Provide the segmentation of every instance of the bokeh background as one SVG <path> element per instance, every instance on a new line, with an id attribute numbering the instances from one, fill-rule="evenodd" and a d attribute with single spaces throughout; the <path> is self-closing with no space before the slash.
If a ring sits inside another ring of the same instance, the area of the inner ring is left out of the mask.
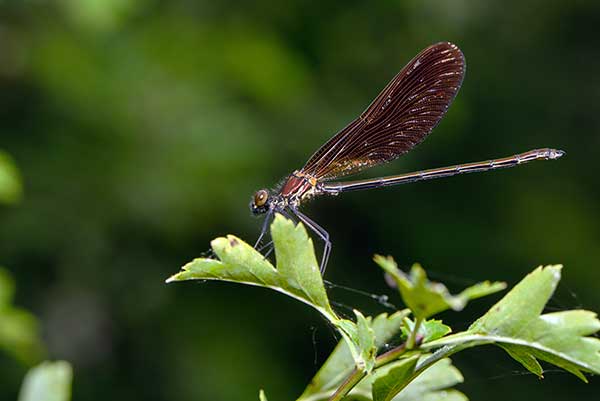
<path id="1" fill-rule="evenodd" d="M 316 312 L 279 294 L 262 289 L 222 283 L 163 283 L 185 263 L 207 251 L 210 239 L 231 232 L 252 242 L 258 234 L 261 222 L 247 210 L 251 194 L 260 187 L 270 187 L 302 164 L 320 145 L 363 110 L 384 85 L 421 49 L 442 39 L 459 45 L 467 57 L 467 75 L 461 91 L 443 122 L 423 144 L 401 160 L 369 172 L 366 176 L 389 174 L 504 156 L 545 145 L 568 151 L 558 162 L 539 162 L 500 172 L 477 174 L 315 201 L 304 210 L 330 232 L 334 245 L 326 279 L 374 294 L 389 294 L 391 302 L 399 302 L 370 258 L 376 252 L 394 255 L 404 268 L 417 261 L 454 290 L 486 278 L 514 283 L 539 264 L 564 263 L 564 278 L 548 310 L 580 307 L 600 311 L 600 193 L 597 152 L 600 147 L 600 42 L 600 3 L 592 0 L 335 1 L 229 1 L 225 2 L 136 0 L 0 0 L 0 146 L 19 168 L 24 188 L 20 203 L 0 206 L 0 261 L 16 282 L 15 304 L 35 314 L 46 352 L 0 353 L 0 399 L 15 399 L 24 373 L 37 358 L 66 359 L 74 366 L 73 400 L 254 400 L 262 387 L 273 401 L 297 397 L 336 342 L 332 332 Z M 600 377 L 585 385 L 571 375 L 551 370 L 541 382 L 500 351 L 487 348 L 463 352 L 452 358 L 467 379 L 459 388 L 474 400 L 557 400 L 595 398 L 600 390 Z M 370 314 L 388 310 L 367 297 L 336 288 L 329 292 L 341 314 L 355 306 Z M 492 297 L 475 302 L 464 313 L 441 316 L 456 329 L 461 329 L 496 300 Z"/>

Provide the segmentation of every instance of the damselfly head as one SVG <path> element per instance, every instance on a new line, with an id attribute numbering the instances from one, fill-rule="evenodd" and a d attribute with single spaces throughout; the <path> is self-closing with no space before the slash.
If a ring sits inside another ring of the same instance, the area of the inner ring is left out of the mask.
<path id="1" fill-rule="evenodd" d="M 250 204 L 250 208 L 253 214 L 257 215 L 266 213 L 269 209 L 272 201 L 272 198 L 267 189 L 259 189 L 254 195 Z"/>

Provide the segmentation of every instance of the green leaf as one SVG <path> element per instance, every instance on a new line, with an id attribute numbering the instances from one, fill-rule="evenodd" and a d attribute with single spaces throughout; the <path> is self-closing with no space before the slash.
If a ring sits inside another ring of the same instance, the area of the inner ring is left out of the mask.
<path id="1" fill-rule="evenodd" d="M 582 380 L 587 381 L 582 372 L 600 373 L 600 339 L 591 336 L 600 330 L 600 322 L 592 311 L 574 310 L 542 314 L 544 307 L 554 291 L 560 279 L 562 266 L 554 265 L 538 268 L 528 275 L 482 317 L 472 324 L 466 332 L 454 334 L 426 344 L 423 348 L 432 349 L 443 346 L 447 353 L 453 353 L 466 348 L 486 344 L 495 344 L 503 348 L 516 360 L 531 372 L 541 377 L 544 371 L 537 360 L 542 360 L 571 372 Z"/>
<path id="2" fill-rule="evenodd" d="M 22 196 L 22 187 L 20 174 L 11 157 L 5 152 L 0 150 L 0 203 L 13 204 L 18 202 Z"/>
<path id="3" fill-rule="evenodd" d="M 277 269 L 257 251 L 240 239 L 231 235 L 213 240 L 211 244 L 213 250 L 219 259 L 199 258 L 184 266 L 182 271 L 169 278 L 167 282 L 190 280 L 219 280 L 266 287 L 283 293 L 304 302 L 318 310 L 337 328 L 348 343 L 356 366 L 362 369 L 370 369 L 373 363 L 373 351 L 369 331 L 365 326 L 364 317 L 358 316 L 359 325 L 338 317 L 331 307 L 323 283 L 312 242 L 302 224 L 295 225 L 292 221 L 277 214 L 271 226 L 271 234 L 274 244 L 277 263 Z"/>
<path id="4" fill-rule="evenodd" d="M 543 377 L 543 369 L 535 357 L 525 348 L 508 344 L 503 344 L 499 343 L 500 347 L 506 350 L 509 355 L 514 359 L 519 362 L 529 371 L 541 378 Z"/>
<path id="5" fill-rule="evenodd" d="M 361 351 L 360 360 L 365 362 L 364 370 L 370 373 L 374 366 L 377 349 L 375 342 L 375 335 L 374 331 L 371 327 L 369 322 L 359 310 L 353 310 L 357 318 L 357 336 L 356 343 Z M 358 369 L 363 369 L 363 367 L 359 365 Z"/>
<path id="6" fill-rule="evenodd" d="M 354 368 L 354 361 L 346 341 L 340 341 L 324 364 L 313 378 L 299 399 L 300 400 L 313 399 L 325 399 L 329 397 L 333 391 L 338 387 Z M 390 315 L 386 313 L 381 314 L 374 318 L 370 325 L 374 333 L 375 339 L 375 346 L 379 349 L 400 333 L 404 318 L 409 314 L 409 310 L 402 310 Z"/>
<path id="7" fill-rule="evenodd" d="M 434 364 L 422 373 L 411 382 L 398 394 L 392 399 L 395 401 L 412 401 L 416 400 L 437 401 L 468 401 L 467 397 L 460 391 L 450 388 L 463 382 L 463 377 L 459 370 L 453 366 L 450 358 L 445 358 Z"/>
<path id="8" fill-rule="evenodd" d="M 438 359 L 432 355 L 415 355 L 409 358 L 397 361 L 376 370 L 374 377 L 363 380 L 358 386 L 358 392 L 363 391 L 372 383 L 372 395 L 374 401 L 386 400 L 401 401 L 423 400 L 432 401 L 466 401 L 467 397 L 460 392 L 451 388 L 456 385 L 463 382 L 463 377 L 459 370 L 453 366 L 449 358 Z M 431 364 L 431 358 L 435 361 Z"/>
<path id="9" fill-rule="evenodd" d="M 453 298 L 459 298 L 459 304 L 462 303 L 463 307 L 468 301 L 483 297 L 500 291 L 504 290 L 507 286 L 505 282 L 493 282 L 485 281 L 476 284 L 467 288 Z"/>
<path id="10" fill-rule="evenodd" d="M 450 333 L 452 330 L 448 325 L 443 324 L 441 320 L 435 320 L 433 319 L 422 322 L 418 330 L 418 334 L 421 338 L 421 343 L 429 342 L 440 338 Z M 405 336 L 408 337 L 410 332 L 414 331 L 415 322 L 409 318 L 405 318 L 404 326 L 402 330 Z"/>
<path id="11" fill-rule="evenodd" d="M 353 310 L 357 318 L 356 323 L 346 319 L 340 319 L 334 323 L 342 335 L 348 345 L 356 368 L 361 371 L 370 372 L 374 365 L 376 353 L 374 334 L 369 322 L 358 310 Z"/>
<path id="12" fill-rule="evenodd" d="M 46 361 L 30 370 L 25 377 L 19 396 L 19 401 L 37 401 L 41 400 L 48 401 L 68 401 L 71 397 L 72 370 L 70 364 L 64 361 L 50 362 Z"/>
<path id="13" fill-rule="evenodd" d="M 339 330 L 349 347 L 350 353 L 354 361 L 354 366 L 360 371 L 370 372 L 374 365 L 376 353 L 374 334 L 369 322 L 359 310 L 353 310 L 357 318 L 356 323 L 346 319 L 341 319 L 334 323 Z"/>
<path id="14" fill-rule="evenodd" d="M 526 277 L 512 290 L 469 328 L 468 332 L 480 335 L 492 335 L 495 342 L 500 343 L 509 354 L 531 372 L 541 376 L 543 371 L 536 359 L 540 359 L 565 369 L 586 381 L 583 371 L 600 374 L 600 340 L 589 336 L 600 330 L 600 322 L 592 311 L 574 310 L 541 314 L 546 303 L 553 293 L 560 279 L 561 265 L 540 267 Z"/>
<path id="15" fill-rule="evenodd" d="M 393 279 L 397 285 L 401 296 L 404 302 L 411 310 L 417 318 L 426 319 L 431 316 L 446 310 L 451 309 L 458 311 L 462 310 L 469 300 L 481 297 L 502 290 L 506 287 L 506 283 L 496 282 L 491 283 L 487 281 L 479 283 L 466 289 L 459 294 L 454 296 L 450 294 L 448 290 L 443 284 L 429 281 L 423 268 L 417 264 L 413 264 L 409 276 L 398 269 L 397 265 L 393 258 L 376 255 L 374 259 Z"/>
<path id="16" fill-rule="evenodd" d="M 323 283 L 319 265 L 316 258 L 312 241 L 308 236 L 303 225 L 299 224 L 295 227 L 293 222 L 277 215 L 271 229 L 272 238 L 274 242 L 277 265 L 277 270 L 286 280 L 286 284 L 301 293 L 306 294 L 311 303 L 319 306 L 333 314 Z"/>
<path id="17" fill-rule="evenodd" d="M 11 354 L 18 360 L 26 364 L 31 364 L 39 361 L 44 352 L 42 342 L 40 338 L 38 324 L 37 320 L 34 315 L 23 309 L 13 306 L 12 302 L 15 289 L 14 281 L 7 270 L 0 268 L 0 348 Z"/>
<path id="18" fill-rule="evenodd" d="M 407 386 L 414 371 L 420 355 L 412 355 L 414 356 L 389 364 L 380 374 L 379 370 L 377 376 L 372 385 L 372 395 L 373 401 L 389 401 L 405 387 Z"/>
<path id="19" fill-rule="evenodd" d="M 275 218 L 271 228 L 272 237 L 274 242 L 277 264 L 277 269 L 257 251 L 240 239 L 232 235 L 218 238 L 212 241 L 212 248 L 220 260 L 205 258 L 199 258 L 184 266 L 182 271 L 169 278 L 167 282 L 190 280 L 215 280 L 228 281 L 265 287 L 284 293 L 310 305 L 318 310 L 333 323 L 337 322 L 338 318 L 331 307 L 323 284 L 311 239 L 307 235 L 305 228 L 301 223 L 294 227 L 294 223 L 278 214 Z"/>
<path id="20" fill-rule="evenodd" d="M 366 399 L 378 400 L 409 401 L 415 400 L 450 401 L 464 401 L 468 398 L 460 392 L 451 388 L 456 385 L 463 382 L 463 377 L 459 370 L 453 366 L 450 359 L 438 352 L 433 354 L 416 354 L 408 355 L 404 358 L 376 369 L 373 375 L 367 377 L 360 382 L 350 394 L 363 396 L 369 392 L 373 396 Z"/>
<path id="21" fill-rule="evenodd" d="M 378 349 L 388 344 L 393 338 L 399 334 L 405 317 L 411 313 L 407 308 L 403 310 L 397 311 L 391 315 L 384 313 L 380 314 L 372 321 L 371 326 L 375 333 L 376 345 Z"/>

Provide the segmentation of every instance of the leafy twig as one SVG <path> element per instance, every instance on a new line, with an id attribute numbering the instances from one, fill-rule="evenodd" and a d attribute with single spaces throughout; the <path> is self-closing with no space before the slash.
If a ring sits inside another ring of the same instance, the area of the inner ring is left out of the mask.
<path id="1" fill-rule="evenodd" d="M 600 338 L 589 337 L 600 330 L 600 323 L 593 312 L 579 310 L 542 314 L 545 305 L 560 280 L 560 266 L 540 267 L 530 274 L 465 332 L 450 334 L 451 329 L 438 320 L 427 320 L 432 316 L 447 309 L 462 310 L 468 301 L 505 289 L 505 283 L 481 282 L 453 296 L 443 284 L 429 281 L 423 268 L 415 264 L 408 275 L 401 272 L 392 258 L 376 256 L 375 260 L 396 282 L 402 299 L 409 309 L 372 318 L 355 310 L 356 322 L 339 318 L 332 309 L 319 272 L 312 243 L 302 225 L 296 225 L 278 215 L 271 227 L 277 262 L 277 268 L 250 246 L 237 237 L 218 238 L 211 243 L 218 259 L 197 259 L 186 266 L 167 281 L 214 279 L 266 287 L 296 298 L 318 310 L 337 328 L 344 338 L 297 401 L 340 401 L 349 394 L 375 401 L 403 400 L 406 393 L 413 399 L 433 397 L 437 400 L 466 400 L 460 392 L 442 390 L 462 381 L 462 377 L 447 357 L 467 348 L 487 344 L 498 345 L 529 370 L 541 377 L 543 371 L 538 360 L 542 360 L 563 368 L 585 380 L 584 372 L 600 374 Z M 399 336 L 406 339 L 403 344 L 376 357 L 376 352 L 391 339 Z M 261 391 L 261 399 L 266 400 L 265 394 Z"/>

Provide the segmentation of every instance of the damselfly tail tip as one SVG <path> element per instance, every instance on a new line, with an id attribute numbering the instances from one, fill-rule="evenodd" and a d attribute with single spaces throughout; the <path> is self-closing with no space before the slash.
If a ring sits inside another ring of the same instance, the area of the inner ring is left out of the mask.
<path id="1" fill-rule="evenodd" d="M 556 149 L 551 149 L 550 148 L 548 157 L 552 160 L 557 159 L 563 156 L 566 152 L 562 150 Z"/>

